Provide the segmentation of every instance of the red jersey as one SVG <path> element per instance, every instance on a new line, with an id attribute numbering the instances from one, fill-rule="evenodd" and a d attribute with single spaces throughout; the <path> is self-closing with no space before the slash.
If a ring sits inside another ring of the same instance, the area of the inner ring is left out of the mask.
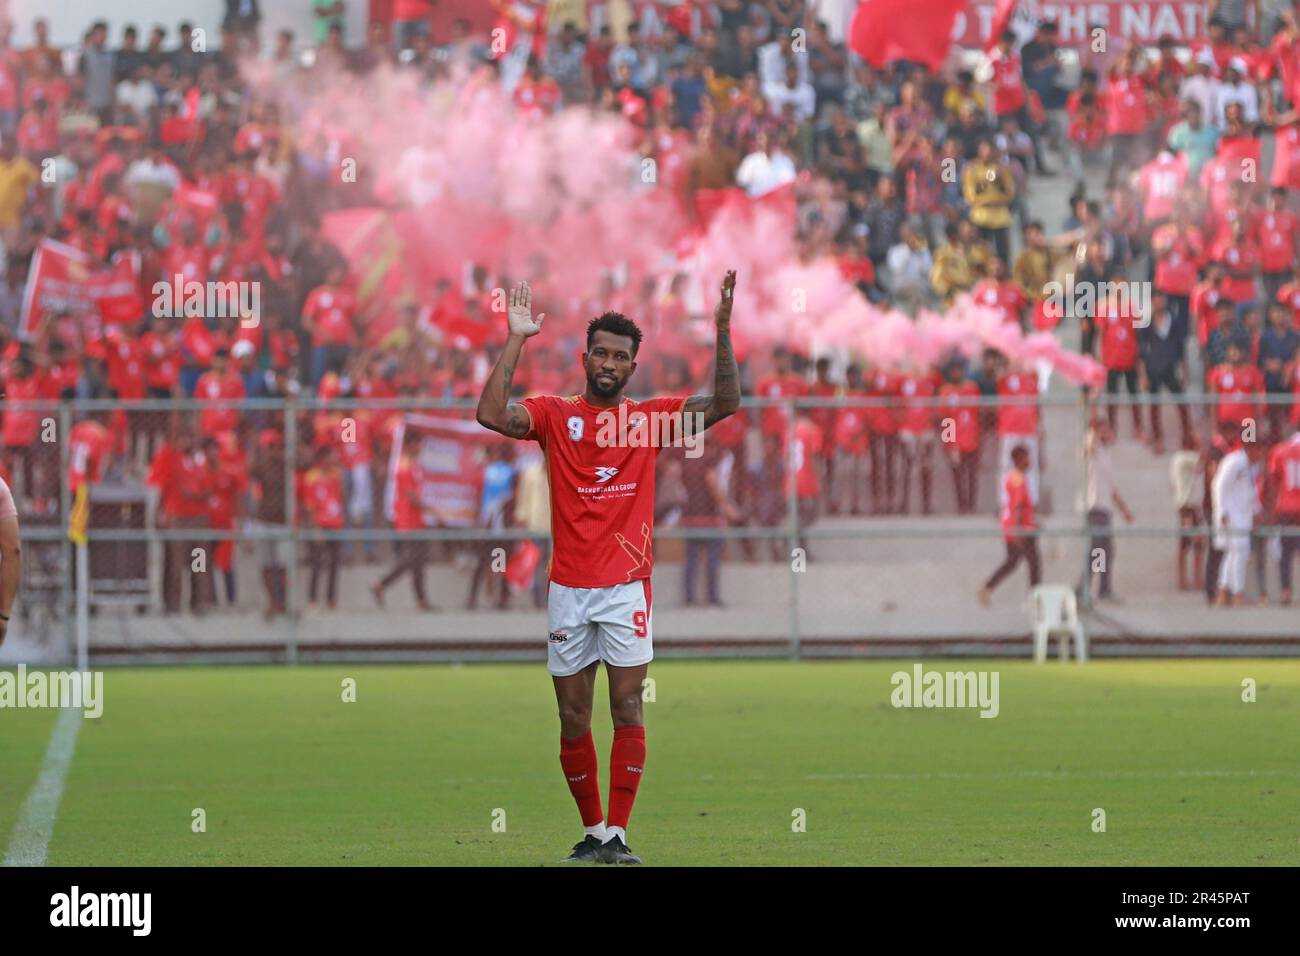
<path id="1" fill-rule="evenodd" d="M 339 529 L 344 527 L 343 482 L 341 473 L 336 470 L 331 471 L 318 468 L 311 468 L 303 475 L 302 488 L 305 509 L 310 516 L 315 527 L 325 529 Z"/>
<path id="2" fill-rule="evenodd" d="M 1240 165 L 1217 156 L 1205 162 L 1200 171 L 1200 185 L 1207 194 L 1211 210 L 1217 218 L 1231 203 L 1231 188 L 1233 183 L 1240 180 Z"/>
<path id="3" fill-rule="evenodd" d="M 107 351 L 107 376 L 109 385 L 121 399 L 140 399 L 146 396 L 146 382 L 144 374 L 144 357 L 142 343 L 138 340 L 120 338 L 115 342 L 109 343 Z"/>
<path id="4" fill-rule="evenodd" d="M 1219 423 L 1229 422 L 1238 427 L 1246 418 L 1257 418 L 1259 407 L 1255 402 L 1244 400 L 1250 397 L 1259 395 L 1266 390 L 1262 375 L 1258 369 L 1250 365 L 1234 366 L 1223 364 L 1212 369 L 1207 378 L 1207 385 L 1210 391 L 1218 396 L 1216 419 Z"/>
<path id="5" fill-rule="evenodd" d="M 807 413 L 821 432 L 824 438 L 829 438 L 833 432 L 836 410 L 828 405 L 823 407 L 808 409 Z M 808 388 L 808 396 L 825 399 L 835 397 L 840 389 L 834 383 L 814 381 Z"/>
<path id="6" fill-rule="evenodd" d="M 414 459 L 404 458 L 399 461 L 394 478 L 394 511 L 393 524 L 396 531 L 412 531 L 422 529 L 425 524 L 420 495 L 420 490 L 423 479 L 423 470 Z"/>
<path id="7" fill-rule="evenodd" d="M 1197 285 L 1190 299 L 1190 312 L 1196 323 L 1198 340 L 1203 349 L 1206 344 L 1210 333 L 1218 326 L 1217 303 L 1222 298 L 1221 287 L 1205 282 Z"/>
<path id="8" fill-rule="evenodd" d="M 1277 293 L 1277 301 L 1287 304 L 1292 309 L 1293 315 L 1297 320 L 1300 320 L 1300 283 L 1294 282 L 1288 282 L 1281 286 Z"/>
<path id="9" fill-rule="evenodd" d="M 70 490 L 75 493 L 82 484 L 98 482 L 104 460 L 111 453 L 112 439 L 108 429 L 100 423 L 88 420 L 79 423 L 73 427 L 70 436 L 68 479 Z"/>
<path id="10" fill-rule="evenodd" d="M 1169 295 L 1188 296 L 1193 292 L 1198 276 L 1198 268 L 1204 252 L 1204 241 L 1199 228 L 1192 226 L 1185 230 L 1173 223 L 1166 223 L 1156 228 L 1151 241 L 1153 246 L 1168 242 L 1169 246 L 1164 254 L 1158 258 L 1155 273 L 1155 289 Z"/>
<path id="11" fill-rule="evenodd" d="M 0 431 L 5 447 L 28 446 L 35 442 L 39 433 L 41 418 L 53 411 L 29 408 L 23 409 L 7 407 L 3 411 L 3 427 Z M 11 378 L 5 383 L 4 396 L 7 401 L 37 401 L 47 397 L 45 376 L 37 370 L 26 379 Z"/>
<path id="12" fill-rule="evenodd" d="M 822 450 L 822 432 L 808 417 L 799 417 L 794 428 L 793 440 L 787 443 L 786 454 L 786 494 L 793 490 L 797 497 L 805 499 L 816 498 L 820 493 L 818 457 Z"/>
<path id="13" fill-rule="evenodd" d="M 350 292 L 321 285 L 310 293 L 303 307 L 303 316 L 313 321 L 312 346 L 329 345 L 356 345 L 356 332 L 352 322 L 356 302 Z"/>
<path id="14" fill-rule="evenodd" d="M 1276 490 L 1275 509 L 1278 513 L 1293 517 L 1300 517 L 1300 433 L 1275 446 L 1269 456 L 1268 474 Z"/>
<path id="15" fill-rule="evenodd" d="M 1136 368 L 1138 356 L 1138 344 L 1134 326 L 1134 317 L 1123 312 L 1111 315 L 1107 310 L 1096 317 L 1101 331 L 1101 362 L 1108 370 L 1121 371 L 1129 371 Z"/>
<path id="16" fill-rule="evenodd" d="M 1295 266 L 1295 237 L 1297 226 L 1297 217 L 1289 211 L 1266 211 L 1258 218 L 1255 237 L 1260 251 L 1260 261 L 1262 269 L 1266 272 L 1290 272 Z"/>
<path id="17" fill-rule="evenodd" d="M 1165 151 L 1143 166 L 1138 174 L 1139 188 L 1143 197 L 1143 215 L 1148 223 L 1167 218 L 1172 214 L 1176 197 L 1187 180 L 1189 172 L 1185 155 L 1176 155 Z"/>
<path id="18" fill-rule="evenodd" d="M 1253 300 L 1255 296 L 1255 273 L 1260 263 L 1260 254 L 1257 246 L 1247 238 L 1239 242 L 1234 242 L 1230 240 L 1217 243 L 1211 252 L 1211 259 L 1223 263 L 1227 272 L 1222 285 L 1222 295 L 1236 303 Z"/>
<path id="19" fill-rule="evenodd" d="M 1005 322 L 1019 324 L 1021 315 L 1028 301 L 1018 284 L 1010 280 L 999 282 L 991 278 L 986 278 L 977 283 L 972 292 L 973 301 L 999 312 Z"/>
<path id="20" fill-rule="evenodd" d="M 1300 188 L 1300 124 L 1293 123 L 1279 128 L 1275 132 L 1273 164 L 1270 185 L 1292 189 Z"/>
<path id="21" fill-rule="evenodd" d="M 997 431 L 999 435 L 1036 435 L 1038 426 L 1038 410 L 1036 398 L 1038 391 L 1037 377 L 1032 374 L 1013 372 L 1002 377 L 997 384 L 997 391 L 1002 400 L 997 409 Z"/>
<path id="22" fill-rule="evenodd" d="M 352 416 L 347 416 L 336 425 L 335 437 L 341 463 L 346 469 L 357 465 L 368 465 L 373 459 L 373 441 L 372 420 L 370 416 L 361 412 L 357 412 Z"/>
<path id="23" fill-rule="evenodd" d="M 1145 82 L 1140 74 L 1125 75 L 1116 73 L 1107 83 L 1102 94 L 1107 120 L 1107 130 L 1110 135 L 1138 134 L 1144 132 L 1148 117 L 1145 95 Z"/>
<path id="24" fill-rule="evenodd" d="M 867 409 L 860 406 L 849 406 L 838 411 L 834 423 L 833 437 L 836 445 L 850 455 L 863 455 L 867 453 L 868 442 Z M 861 390 L 845 389 L 843 393 L 850 401 L 864 396 L 865 392 Z"/>
<path id="25" fill-rule="evenodd" d="M 898 430 L 896 408 L 892 405 L 881 403 L 865 409 L 869 429 L 872 433 L 884 435 L 895 435 Z M 868 396 L 873 399 L 880 400 L 896 399 L 900 393 L 900 379 L 898 375 L 882 370 L 878 370 L 868 379 Z"/>
<path id="26" fill-rule="evenodd" d="M 808 385 L 798 376 L 792 372 L 784 375 L 771 375 L 757 382 L 755 393 L 757 397 L 772 398 L 802 397 L 808 393 Z M 774 405 L 763 409 L 761 419 L 762 430 L 765 435 L 776 435 L 781 437 L 783 441 L 787 430 L 787 409 L 779 405 Z"/>
<path id="27" fill-rule="evenodd" d="M 1005 500 L 1001 515 L 1001 522 L 1005 539 L 1012 540 L 1025 531 L 1032 531 L 1036 527 L 1034 506 L 1025 475 L 1016 469 L 1011 469 L 1004 480 Z"/>
<path id="28" fill-rule="evenodd" d="M 141 339 L 146 383 L 151 388 L 175 390 L 179 382 L 180 363 L 179 358 L 179 348 L 175 334 L 147 332 Z"/>
<path id="29" fill-rule="evenodd" d="M 246 393 L 243 381 L 238 375 L 228 370 L 223 376 L 213 371 L 205 372 L 196 382 L 194 398 L 216 402 L 235 399 L 243 399 Z M 204 408 L 200 413 L 200 432 L 206 436 L 215 436 L 218 432 L 235 430 L 238 424 L 239 416 L 239 409 L 228 405 L 224 407 Z"/>
<path id="30" fill-rule="evenodd" d="M 975 382 L 967 380 L 957 384 L 945 382 L 939 388 L 940 396 L 948 400 L 940 407 L 941 425 L 941 436 L 946 442 L 951 435 L 951 444 L 964 454 L 976 451 L 980 444 L 979 407 L 967 400 L 980 398 L 980 388 Z M 951 422 L 951 434 L 946 430 Z"/>
<path id="31" fill-rule="evenodd" d="M 1004 54 L 998 49 L 991 56 L 993 99 L 994 114 L 1001 116 L 1018 112 L 1027 103 L 1021 61 L 1018 53 Z"/>
<path id="32" fill-rule="evenodd" d="M 931 434 L 934 429 L 936 407 L 930 400 L 936 396 L 937 388 L 934 374 L 917 374 L 904 376 L 900 384 L 900 395 L 904 401 L 899 423 L 899 432 L 915 435 Z"/>
<path id="33" fill-rule="evenodd" d="M 653 562 L 654 482 L 662 415 L 680 413 L 687 399 L 680 397 L 655 398 L 640 402 L 626 399 L 618 409 L 596 408 L 577 395 L 568 397 L 544 396 L 529 398 L 521 402 L 532 418 L 527 438 L 537 441 L 546 454 L 552 510 L 553 554 L 549 579 L 567 587 L 593 588 L 610 586 L 650 577 Z M 628 434 L 620 434 L 624 423 Z"/>

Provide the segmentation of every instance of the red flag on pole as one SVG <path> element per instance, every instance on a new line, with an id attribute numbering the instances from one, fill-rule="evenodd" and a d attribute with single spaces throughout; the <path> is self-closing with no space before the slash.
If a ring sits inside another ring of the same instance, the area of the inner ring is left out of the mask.
<path id="1" fill-rule="evenodd" d="M 922 63 L 932 70 L 940 70 L 949 51 L 956 15 L 967 6 L 967 0 L 928 0 L 923 9 L 915 0 L 862 0 L 854 14 L 849 33 L 849 46 L 873 67 L 881 68 L 891 61 L 906 60 Z"/>
<path id="2" fill-rule="evenodd" d="M 991 51 L 996 46 L 1002 33 L 1008 29 L 1013 14 L 1020 0 L 999 0 L 991 24 L 991 30 L 985 45 L 985 51 Z"/>

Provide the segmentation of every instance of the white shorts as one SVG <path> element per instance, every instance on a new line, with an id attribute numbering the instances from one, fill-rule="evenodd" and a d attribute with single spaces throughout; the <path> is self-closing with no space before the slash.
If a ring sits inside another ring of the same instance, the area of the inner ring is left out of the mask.
<path id="1" fill-rule="evenodd" d="M 600 659 L 613 666 L 628 667 L 646 664 L 653 660 L 652 637 L 652 596 L 649 578 L 633 582 L 598 588 L 576 588 L 550 582 L 548 601 L 549 630 L 548 643 L 548 669 L 553 676 L 571 676 Z"/>

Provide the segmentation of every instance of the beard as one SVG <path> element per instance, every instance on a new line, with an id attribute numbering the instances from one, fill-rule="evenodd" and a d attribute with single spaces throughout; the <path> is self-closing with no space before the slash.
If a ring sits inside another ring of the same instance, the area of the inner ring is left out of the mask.
<path id="1" fill-rule="evenodd" d="M 587 384 L 591 391 L 602 398 L 612 398 L 620 392 L 624 385 L 624 381 L 615 376 L 609 381 L 601 380 L 596 376 L 589 373 L 587 377 Z"/>

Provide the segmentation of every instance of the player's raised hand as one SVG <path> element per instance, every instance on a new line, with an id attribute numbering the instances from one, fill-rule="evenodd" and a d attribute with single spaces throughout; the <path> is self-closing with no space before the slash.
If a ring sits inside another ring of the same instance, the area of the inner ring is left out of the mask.
<path id="1" fill-rule="evenodd" d="M 729 329 L 734 293 L 736 274 L 734 270 L 729 270 L 722 281 L 719 301 L 715 309 L 715 323 L 719 329 Z"/>
<path id="2" fill-rule="evenodd" d="M 545 313 L 539 314 L 534 320 L 531 308 L 531 289 L 525 280 L 511 290 L 508 312 L 509 333 L 527 338 L 537 334 L 541 331 Z"/>

